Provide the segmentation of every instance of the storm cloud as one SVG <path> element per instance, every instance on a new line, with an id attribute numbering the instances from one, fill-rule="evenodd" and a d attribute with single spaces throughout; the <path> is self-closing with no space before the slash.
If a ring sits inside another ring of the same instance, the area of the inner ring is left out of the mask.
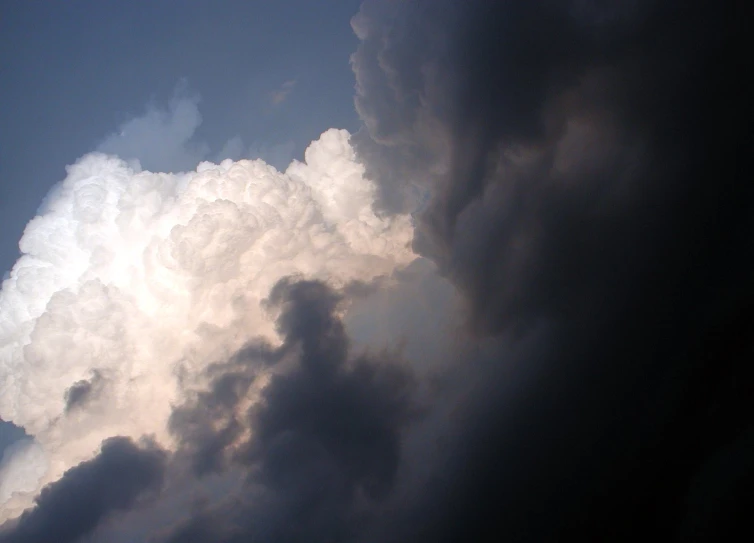
<path id="1" fill-rule="evenodd" d="M 384 4 L 366 1 L 353 26 L 363 43 L 352 59 L 357 80 L 357 104 L 367 126 L 352 138 L 370 176 L 379 183 L 386 212 L 412 207 L 412 185 L 432 194 L 428 207 L 416 214 L 415 251 L 434 260 L 467 300 L 470 332 L 480 337 L 543 334 L 536 354 L 514 361 L 499 356 L 496 386 L 478 388 L 483 399 L 471 411 L 479 422 L 456 443 L 444 490 L 427 497 L 426 518 L 411 525 L 412 537 L 436 541 L 500 539 L 541 541 L 571 535 L 589 539 L 631 540 L 650 529 L 664 538 L 675 537 L 687 487 L 697 469 L 741 428 L 723 436 L 711 428 L 730 419 L 750 420 L 751 408 L 725 400 L 734 379 L 752 383 L 751 369 L 718 331 L 740 321 L 739 338 L 750 335 L 751 282 L 742 271 L 752 254 L 752 187 L 747 178 L 751 144 L 750 70 L 734 66 L 735 52 L 745 50 L 747 15 L 721 6 L 692 7 L 676 2 L 566 2 L 472 2 L 448 7 L 428 2 Z M 714 356 L 705 355 L 708 343 L 720 345 Z"/>
<path id="2" fill-rule="evenodd" d="M 663 540 L 718 540 L 746 527 L 742 504 L 752 488 L 752 351 L 754 291 L 748 262 L 754 261 L 751 168 L 751 68 L 735 64 L 753 34 L 743 6 L 641 0 L 633 2 L 366 1 L 351 22 L 361 44 L 351 57 L 361 129 L 353 134 L 330 129 L 282 173 L 259 161 L 201 163 L 195 173 L 154 174 L 105 155 L 89 155 L 71 168 L 69 178 L 21 240 L 26 253 L 2 289 L 9 361 L 1 413 L 33 434 L 2 472 L 16 475 L 6 494 L 33 496 L 38 474 L 24 472 L 22 458 L 50 479 L 31 508 L 5 526 L 0 541 L 36 541 L 57 529 L 68 541 L 279 542 L 632 541 L 650 536 Z M 200 117 L 191 100 L 171 103 L 171 116 L 147 115 L 184 150 Z M 112 432 L 155 435 L 160 448 L 115 437 L 92 458 L 91 444 Z M 59 478 L 45 467 L 49 458 L 69 469 Z M 240 139 L 222 151 L 229 156 L 243 152 Z"/>
<path id="3" fill-rule="evenodd" d="M 28 506 L 34 492 L 94 453 L 103 439 L 117 434 L 134 438 L 150 433 L 169 448 L 166 424 L 179 391 L 211 361 L 232 354 L 251 337 L 260 336 L 276 341 L 273 323 L 261 303 L 278 279 L 294 274 L 327 280 L 334 285 L 384 276 L 416 259 L 409 246 L 413 231 L 408 217 L 377 217 L 371 209 L 375 187 L 365 179 L 344 131 L 330 130 L 306 152 L 309 164 L 293 161 L 284 173 L 259 160 L 198 164 L 193 172 L 176 174 L 141 171 L 117 157 L 93 153 L 69 168 L 69 176 L 52 192 L 39 216 L 31 221 L 19 245 L 24 253 L 4 282 L 0 297 L 0 381 L 3 387 L 0 408 L 3 418 L 25 429 L 35 440 L 26 448 L 14 448 L 14 457 L 3 461 L 1 519 L 10 518 Z"/>

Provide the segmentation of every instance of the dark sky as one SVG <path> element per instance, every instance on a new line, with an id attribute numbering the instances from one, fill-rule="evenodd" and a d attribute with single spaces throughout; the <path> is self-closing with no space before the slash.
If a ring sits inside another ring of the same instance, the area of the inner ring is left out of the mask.
<path id="1" fill-rule="evenodd" d="M 112 63 L 123 69 L 91 87 L 91 96 L 108 96 L 107 123 L 96 130 L 72 111 L 98 116 L 81 87 L 91 77 L 71 69 L 52 77 L 41 65 L 24 77 L 55 81 L 68 98 L 40 98 L 52 117 L 80 132 L 35 148 L 33 134 L 17 146 L 19 172 L 39 154 L 52 164 L 59 142 L 93 146 L 152 98 L 175 105 L 170 118 L 191 127 L 195 90 L 205 121 L 193 139 L 217 150 L 235 135 L 268 146 L 291 140 L 299 148 L 326 125 L 348 127 L 357 158 L 376 187 L 374 208 L 383 219 L 412 211 L 413 249 L 422 259 L 383 278 L 346 282 L 302 274 L 280 278 L 260 302 L 278 334 L 278 344 L 249 330 L 243 349 L 217 355 L 194 375 L 180 374 L 187 366 L 171 365 L 184 389 L 169 413 L 170 450 L 164 450 L 149 436 L 112 436 L 89 458 L 46 486 L 26 512 L 0 527 L 0 542 L 77 541 L 200 543 L 583 541 L 722 541 L 752 538 L 747 501 L 754 497 L 754 281 L 754 187 L 751 183 L 753 70 L 739 61 L 753 38 L 751 10 L 739 3 L 533 1 L 367 0 L 336 15 L 302 2 L 295 17 L 278 7 L 221 10 L 204 2 L 173 12 L 160 3 L 148 23 L 132 5 L 114 22 L 94 3 L 86 20 L 107 21 L 63 50 L 50 45 L 45 54 L 71 60 L 86 50 L 89 75 Z M 85 421 L 106 400 L 112 376 L 95 369 L 67 389 L 62 419 Z M 173 150 L 159 121 L 143 134 L 158 135 L 160 154 L 136 145 L 135 158 L 165 166 L 176 148 L 194 158 L 179 129 Z M 94 44 L 137 34 L 120 26 L 125 21 L 152 29 L 128 51 L 174 51 L 105 61 L 97 55 L 121 55 L 124 49 Z M 56 313 L 39 318 L 28 361 L 49 362 L 37 349 Z M 252 30 L 211 31 L 244 17 L 257 22 Z M 23 47 L 3 61 L 22 74 Z M 57 20 L 43 36 L 68 35 Z M 204 326 L 207 345 L 225 331 Z M 293 90 L 276 104 L 270 92 Z M 207 213 L 201 232 L 216 232 Z M 8 79 L 9 93 L 27 94 Z M 86 299 L 99 308 L 112 298 Z M 33 19 L 33 7 L 14 17 Z M 185 76 L 191 89 L 174 85 Z"/>

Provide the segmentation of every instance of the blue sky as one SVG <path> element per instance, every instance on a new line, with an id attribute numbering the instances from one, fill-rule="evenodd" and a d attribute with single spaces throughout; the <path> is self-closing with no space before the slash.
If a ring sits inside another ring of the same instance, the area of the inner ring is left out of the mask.
<path id="1" fill-rule="evenodd" d="M 308 143 L 329 127 L 355 129 L 359 122 L 353 106 L 354 80 L 348 60 L 358 43 L 349 23 L 361 1 L 313 2 L 305 0 L 248 1 L 234 0 L 166 0 L 152 1 L 78 0 L 70 2 L 1 0 L 0 5 L 0 230 L 0 269 L 8 271 L 18 256 L 18 239 L 50 188 L 65 177 L 64 166 L 98 147 L 130 119 L 144 116 L 150 109 L 167 110 L 176 93 L 196 106 L 202 119 L 191 140 L 206 147 L 205 158 L 214 158 L 222 150 L 260 156 L 281 168 L 292 157 L 300 157 Z M 156 158 L 143 166 L 171 168 Z"/>

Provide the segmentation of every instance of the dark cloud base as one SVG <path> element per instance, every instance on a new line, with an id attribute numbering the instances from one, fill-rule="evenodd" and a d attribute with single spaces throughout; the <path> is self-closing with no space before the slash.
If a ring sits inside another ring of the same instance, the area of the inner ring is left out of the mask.
<path id="1" fill-rule="evenodd" d="M 36 506 L 27 511 L 4 532 L 0 530 L 0 543 L 45 543 L 51 541 L 62 543 L 72 543 L 89 534 L 112 512 L 129 510 L 141 495 L 149 490 L 158 488 L 161 483 L 164 471 L 165 453 L 151 445 L 140 447 L 127 438 L 115 437 L 103 442 L 100 454 L 93 459 L 68 470 L 61 479 L 43 489 L 36 501 Z"/>

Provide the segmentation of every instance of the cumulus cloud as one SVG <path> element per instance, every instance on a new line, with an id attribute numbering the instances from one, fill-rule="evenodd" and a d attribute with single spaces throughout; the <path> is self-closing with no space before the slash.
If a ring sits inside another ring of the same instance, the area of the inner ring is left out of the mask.
<path id="1" fill-rule="evenodd" d="M 742 519 L 740 508 L 711 506 L 738 500 L 750 469 L 752 293 L 747 263 L 752 257 L 752 189 L 747 177 L 751 143 L 747 110 L 752 78 L 728 65 L 745 38 L 739 14 L 716 5 L 700 11 L 675 2 L 466 2 L 366 2 L 351 24 L 361 43 L 351 60 L 356 79 L 356 107 L 365 125 L 356 135 L 330 129 L 283 173 L 260 161 L 218 159 L 182 173 L 152 173 L 111 155 L 82 157 L 23 236 L 23 254 L 0 292 L 0 414 L 30 434 L 7 449 L 0 470 L 3 519 L 16 516 L 38 496 L 36 506 L 6 525 L 5 536 L 58 526 L 60 504 L 73 503 L 82 477 L 106 497 L 86 515 L 72 514 L 67 538 L 114 542 L 358 541 L 636 540 L 651 532 L 660 539 L 715 538 Z M 130 456 L 161 458 L 142 487 L 119 494 L 104 483 L 107 439 L 117 435 Z M 242 159 L 243 142 L 234 137 L 219 154 Z M 140 449 L 127 439 L 152 435 Z M 719 101 L 708 80 L 727 92 Z"/>
<path id="2" fill-rule="evenodd" d="M 201 163 L 194 173 L 169 174 L 135 170 L 120 158 L 101 154 L 87 155 L 68 169 L 68 176 L 47 204 L 45 212 L 30 222 L 20 243 L 23 254 L 4 283 L 0 298 L 0 380 L 3 388 L 0 413 L 35 437 L 33 463 L 19 448 L 2 475 L 4 480 L 18 480 L 17 469 L 43 475 L 40 484 L 55 480 L 63 471 L 90 457 L 103 439 L 116 434 L 135 437 L 152 432 L 163 445 L 169 441 L 165 425 L 179 391 L 202 367 L 237 350 L 251 334 L 277 339 L 270 315 L 261 303 L 281 276 L 298 275 L 326 280 L 336 285 L 355 280 L 368 281 L 409 263 L 414 257 L 410 247 L 412 228 L 408 217 L 379 218 L 372 210 L 374 187 L 363 176 L 345 131 L 330 130 L 307 149 L 305 162 L 293 162 L 284 174 L 260 161 Z M 2 508 L 6 516 L 28 503 L 30 488 L 38 485 L 25 479 L 18 494 Z"/>

